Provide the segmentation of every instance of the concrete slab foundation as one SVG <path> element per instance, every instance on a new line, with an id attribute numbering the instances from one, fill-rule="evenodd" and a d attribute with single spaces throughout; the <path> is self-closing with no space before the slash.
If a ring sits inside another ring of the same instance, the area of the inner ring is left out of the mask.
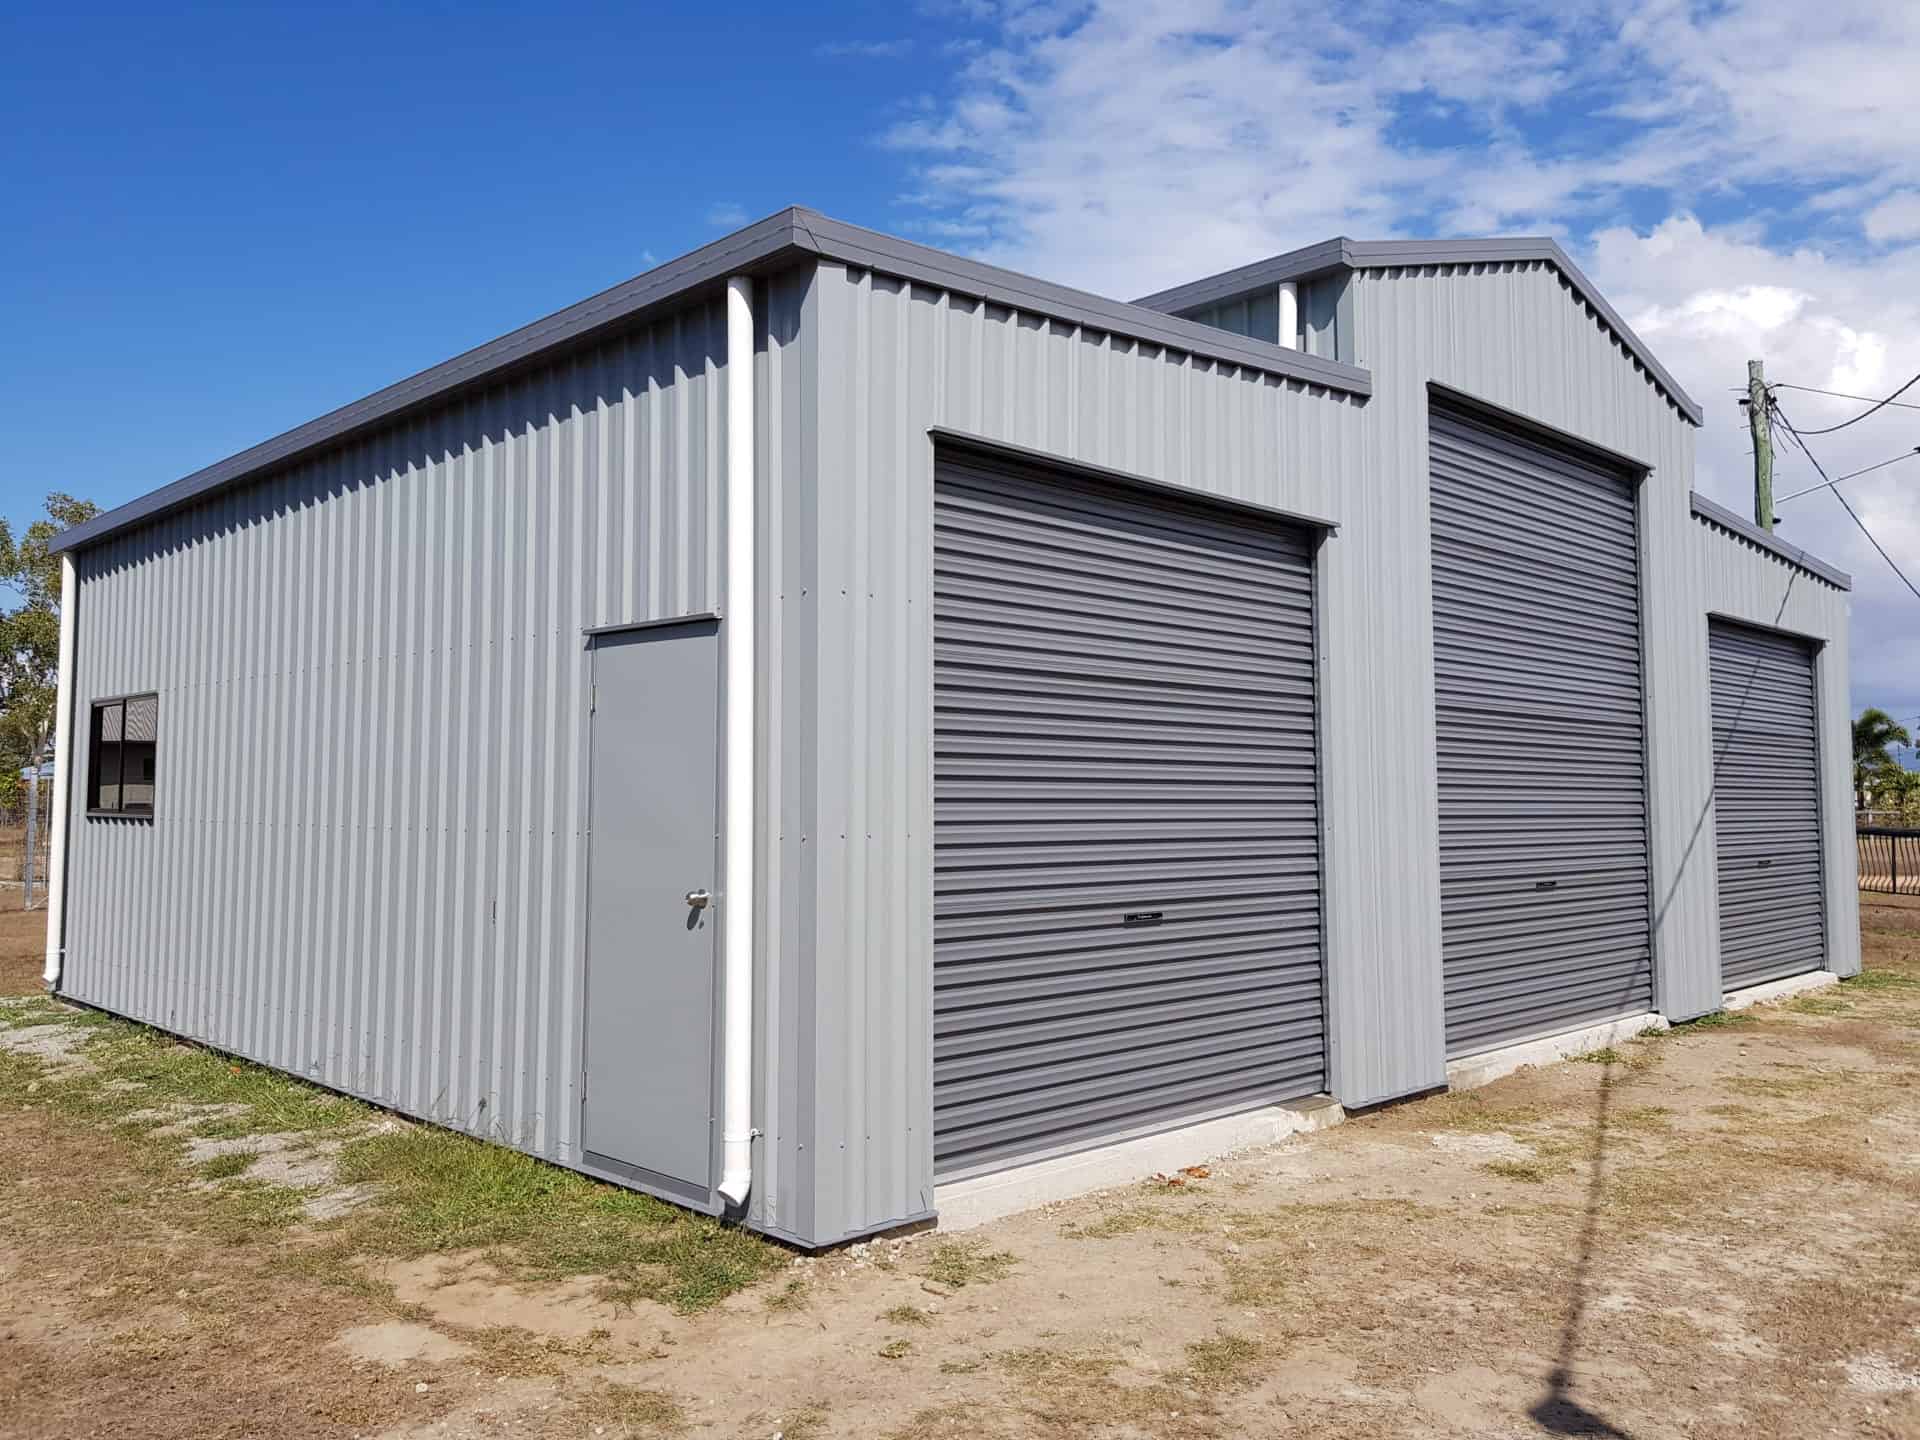
<path id="1" fill-rule="evenodd" d="M 964 1230 L 1041 1205 L 1147 1179 L 1155 1173 L 1218 1160 L 1232 1153 L 1272 1145 L 1295 1135 L 1325 1129 L 1345 1119 L 1345 1111 L 1329 1100 L 1295 1106 L 1272 1106 L 1225 1116 L 938 1186 L 934 1196 L 939 1230 Z"/>
<path id="2" fill-rule="evenodd" d="M 1656 1012 L 1646 1012 L 1514 1044 L 1456 1060 L 1447 1066 L 1448 1088 L 1454 1091 L 1477 1088 L 1528 1066 L 1548 1064 L 1619 1043 L 1650 1030 L 1669 1029 L 1667 1020 Z"/>
<path id="3" fill-rule="evenodd" d="M 1725 1009 L 1732 1011 L 1744 1009 L 1754 1005 L 1772 1003 L 1828 988 L 1838 984 L 1840 977 L 1829 971 L 1818 971 L 1728 992 L 1725 998 Z"/>

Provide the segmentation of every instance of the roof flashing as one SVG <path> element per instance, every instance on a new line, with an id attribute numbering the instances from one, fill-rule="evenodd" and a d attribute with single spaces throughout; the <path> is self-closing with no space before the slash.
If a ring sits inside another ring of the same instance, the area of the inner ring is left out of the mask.
<path id="1" fill-rule="evenodd" d="M 1689 493 L 1693 517 L 1718 527 L 1825 582 L 1843 590 L 1852 590 L 1852 577 L 1808 552 L 1781 539 L 1741 516 L 1695 491 Z"/>

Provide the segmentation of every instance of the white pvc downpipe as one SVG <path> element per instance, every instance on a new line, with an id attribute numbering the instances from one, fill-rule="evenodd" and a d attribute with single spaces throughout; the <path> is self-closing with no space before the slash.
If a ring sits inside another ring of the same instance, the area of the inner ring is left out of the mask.
<path id="1" fill-rule="evenodd" d="M 1298 287 L 1296 282 L 1286 281 L 1278 284 L 1278 345 L 1288 349 L 1299 349 Z"/>
<path id="2" fill-rule="evenodd" d="M 726 838 L 721 902 L 723 922 L 723 1170 L 718 1192 L 731 1207 L 743 1204 L 752 1185 L 753 928 L 755 887 L 754 747 L 756 575 L 754 456 L 754 327 L 751 278 L 737 275 L 727 282 L 725 618 L 724 819 Z"/>
<path id="3" fill-rule="evenodd" d="M 72 773 L 72 736 L 71 729 L 75 615 L 77 599 L 77 573 L 71 552 L 61 555 L 61 598 L 58 645 L 58 666 L 54 731 L 54 776 L 49 805 L 51 825 L 47 882 L 47 939 L 43 979 L 49 991 L 57 988 L 62 977 L 64 956 L 64 894 L 67 872 L 68 790 Z"/>

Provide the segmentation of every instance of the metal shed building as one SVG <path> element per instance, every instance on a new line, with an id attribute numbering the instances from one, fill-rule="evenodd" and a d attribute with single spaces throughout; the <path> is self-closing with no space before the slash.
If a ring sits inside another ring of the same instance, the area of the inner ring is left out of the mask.
<path id="1" fill-rule="evenodd" d="M 58 992 L 444 1124 L 817 1246 L 930 1216 L 970 1186 L 1278 1106 L 1367 1105 L 1447 1084 L 1449 1062 L 1645 1015 L 1699 1016 L 1740 985 L 1860 964 L 1848 811 L 1847 577 L 1690 493 L 1697 406 L 1552 241 L 1327 243 L 1127 305 L 1065 289 L 792 209 L 67 532 L 58 810 L 47 980 Z"/>

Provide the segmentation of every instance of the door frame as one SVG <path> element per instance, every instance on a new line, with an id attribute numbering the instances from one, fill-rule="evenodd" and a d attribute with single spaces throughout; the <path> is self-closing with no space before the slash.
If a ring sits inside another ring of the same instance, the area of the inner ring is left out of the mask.
<path id="1" fill-rule="evenodd" d="M 714 710 L 717 725 L 723 720 L 725 699 L 725 648 L 731 639 L 721 611 L 706 610 L 679 615 L 585 627 L 579 632 L 586 663 L 582 670 L 585 693 L 581 778 L 584 827 L 580 838 L 583 878 L 580 919 L 579 976 L 580 1004 L 575 1029 L 579 1066 L 576 1097 L 574 1158 L 568 1162 L 587 1174 L 708 1215 L 722 1215 L 726 1205 L 716 1190 L 721 1161 L 719 1098 L 724 1077 L 722 956 L 728 906 L 717 906 L 711 974 L 708 1163 L 705 1189 L 696 1191 L 676 1178 L 587 1149 L 585 1124 L 589 1064 L 588 1045 L 591 968 L 591 910 L 593 891 L 594 737 L 597 714 L 596 671 L 598 642 L 639 632 L 713 625 L 718 639 Z M 716 744 L 714 772 L 716 889 L 725 848 L 725 747 Z"/>

